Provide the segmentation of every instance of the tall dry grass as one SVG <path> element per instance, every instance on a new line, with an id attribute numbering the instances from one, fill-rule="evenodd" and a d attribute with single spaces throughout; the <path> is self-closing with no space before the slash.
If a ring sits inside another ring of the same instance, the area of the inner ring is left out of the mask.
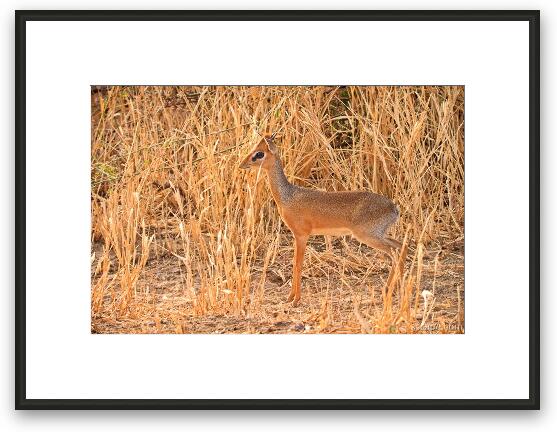
<path id="1" fill-rule="evenodd" d="M 407 240 L 395 266 L 388 266 L 388 278 L 373 286 L 366 312 L 360 305 L 362 298 L 347 298 L 351 305 L 350 318 L 361 332 L 419 332 L 427 320 L 435 322 L 433 308 L 439 257 L 431 252 L 462 242 L 464 222 L 464 87 L 140 87 L 111 87 L 92 91 L 92 150 L 91 179 L 92 233 L 92 318 L 109 317 L 113 320 L 141 317 L 140 308 L 129 306 L 138 296 L 155 304 L 155 297 L 149 297 L 150 283 L 139 284 L 147 266 L 157 267 L 157 260 L 172 259 L 180 273 L 173 282 L 187 301 L 177 315 L 254 317 L 262 313 L 266 300 L 267 278 L 273 273 L 285 281 L 290 280 L 291 235 L 282 223 L 263 176 L 238 170 L 239 159 L 267 132 L 276 132 L 286 175 L 297 184 L 331 190 L 371 190 L 392 198 L 400 208 L 401 218 L 391 235 Z M 321 307 L 315 314 L 317 331 L 331 325 L 332 292 L 338 284 L 348 286 L 370 280 L 377 267 L 372 263 L 374 255 L 355 242 L 342 240 L 342 254 L 335 253 L 328 239 L 324 246 L 308 247 L 303 273 L 318 294 Z M 422 287 L 422 274 L 427 265 L 433 272 L 433 290 Z M 463 325 L 462 287 L 457 287 L 458 312 L 453 319 Z M 302 281 L 302 296 L 308 298 L 308 282 Z"/>

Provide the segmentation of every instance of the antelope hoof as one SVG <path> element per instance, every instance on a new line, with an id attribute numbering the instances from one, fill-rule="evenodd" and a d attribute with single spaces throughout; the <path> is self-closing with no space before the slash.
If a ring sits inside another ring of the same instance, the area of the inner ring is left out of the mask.
<path id="1" fill-rule="evenodd" d="M 295 293 L 292 291 L 291 291 L 288 297 L 287 302 L 289 303 L 293 301 L 295 296 Z"/>

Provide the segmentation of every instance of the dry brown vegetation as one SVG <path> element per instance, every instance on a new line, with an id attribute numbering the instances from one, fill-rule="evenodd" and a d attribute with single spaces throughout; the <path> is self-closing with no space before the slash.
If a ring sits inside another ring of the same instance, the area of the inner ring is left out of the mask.
<path id="1" fill-rule="evenodd" d="M 163 87 L 143 86 L 92 88 L 91 241 L 91 303 L 92 333 L 464 333 L 464 87 Z M 391 197 L 400 208 L 401 218 L 390 234 L 406 242 L 395 266 L 375 251 L 350 238 L 311 237 L 306 253 L 302 282 L 302 303 L 295 308 L 286 303 L 292 271 L 292 236 L 281 220 L 262 174 L 238 170 L 239 159 L 267 132 L 278 132 L 278 143 L 286 174 L 296 184 L 329 190 L 370 190 Z"/>

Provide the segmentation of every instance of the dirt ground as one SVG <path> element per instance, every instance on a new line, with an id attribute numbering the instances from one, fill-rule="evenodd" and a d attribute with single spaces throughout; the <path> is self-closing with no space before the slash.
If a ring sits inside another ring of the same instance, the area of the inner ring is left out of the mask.
<path id="1" fill-rule="evenodd" d="M 376 252 L 351 240 L 338 239 L 328 246 L 321 240 L 312 241 L 308 246 L 302 281 L 302 301 L 295 307 L 285 302 L 291 285 L 291 249 L 283 248 L 272 266 L 267 269 L 262 289 L 258 287 L 262 276 L 260 272 L 253 275 L 250 297 L 243 311 L 233 313 L 224 309 L 201 313 L 196 312 L 196 290 L 200 280 L 195 280 L 194 287 L 185 286 L 184 269 L 173 255 L 160 255 L 149 260 L 138 283 L 137 290 L 126 313 L 117 314 L 109 305 L 118 295 L 118 283 L 107 290 L 101 312 L 92 317 L 91 333 L 202 333 L 206 334 L 245 333 L 271 334 L 276 333 L 300 334 L 325 333 L 464 333 L 464 246 L 462 241 L 439 247 L 430 247 L 425 255 L 420 288 L 413 297 L 411 321 L 395 315 L 400 301 L 398 292 L 393 292 L 392 309 L 397 326 L 385 326 L 384 293 L 382 289 L 389 274 L 390 264 Z M 347 248 L 358 248 L 370 266 L 364 271 L 355 271 L 346 262 Z M 431 292 L 432 309 L 424 321 L 424 299 L 420 294 L 425 290 Z M 100 250 L 101 245 L 93 245 L 93 251 Z"/>

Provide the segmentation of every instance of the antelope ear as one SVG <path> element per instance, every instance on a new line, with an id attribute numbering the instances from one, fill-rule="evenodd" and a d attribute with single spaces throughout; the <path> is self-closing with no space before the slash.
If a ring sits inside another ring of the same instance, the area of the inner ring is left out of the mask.
<path id="1" fill-rule="evenodd" d="M 278 149 L 274 142 L 274 136 L 266 135 L 264 139 L 271 153 L 276 154 L 278 151 Z"/>

